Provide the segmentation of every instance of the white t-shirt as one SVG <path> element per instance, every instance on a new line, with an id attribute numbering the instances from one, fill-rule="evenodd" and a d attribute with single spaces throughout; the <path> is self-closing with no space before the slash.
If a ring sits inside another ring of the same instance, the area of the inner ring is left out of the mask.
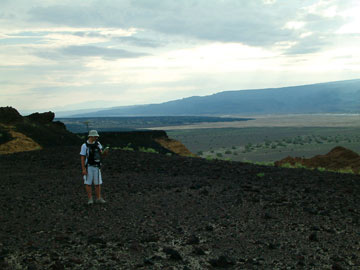
<path id="1" fill-rule="evenodd" d="M 88 152 L 89 150 L 85 142 L 81 147 L 80 155 L 85 156 L 86 156 L 85 164 L 87 164 L 88 154 L 89 154 Z M 101 146 L 100 142 L 98 142 L 98 146 L 101 151 L 102 149 L 102 144 Z M 88 144 L 92 144 L 88 141 L 87 142 Z M 93 144 L 96 142 L 91 143 Z"/>

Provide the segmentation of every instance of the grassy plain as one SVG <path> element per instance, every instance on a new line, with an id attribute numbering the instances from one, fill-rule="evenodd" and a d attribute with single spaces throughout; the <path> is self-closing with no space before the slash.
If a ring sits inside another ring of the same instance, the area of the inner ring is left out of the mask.
<path id="1" fill-rule="evenodd" d="M 267 162 L 271 162 L 282 159 L 287 156 L 310 157 L 320 154 L 325 154 L 336 146 L 342 146 L 359 153 L 360 151 L 360 115 L 286 115 L 282 116 L 268 116 L 254 117 L 257 119 L 243 122 L 203 123 L 189 126 L 167 127 L 161 127 L 166 130 L 169 137 L 179 140 L 192 152 L 204 158 L 214 158 L 238 161 Z"/>

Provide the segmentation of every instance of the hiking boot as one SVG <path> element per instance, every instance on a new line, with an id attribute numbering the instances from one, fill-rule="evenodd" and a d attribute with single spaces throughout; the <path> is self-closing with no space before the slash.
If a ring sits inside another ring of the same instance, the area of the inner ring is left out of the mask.
<path id="1" fill-rule="evenodd" d="M 96 200 L 96 204 L 97 203 L 103 204 L 107 202 L 102 198 L 100 198 Z"/>
<path id="2" fill-rule="evenodd" d="M 88 201 L 88 205 L 94 204 L 93 203 L 93 198 L 90 198 Z"/>

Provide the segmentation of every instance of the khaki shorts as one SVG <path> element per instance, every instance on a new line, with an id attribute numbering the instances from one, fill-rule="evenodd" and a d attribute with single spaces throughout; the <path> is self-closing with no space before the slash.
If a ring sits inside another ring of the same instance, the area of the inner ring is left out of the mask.
<path id="1" fill-rule="evenodd" d="M 88 185 L 92 185 L 93 182 L 96 185 L 101 185 L 102 183 L 101 171 L 99 167 L 89 166 L 88 165 L 87 171 L 87 175 L 84 175 L 84 184 Z"/>

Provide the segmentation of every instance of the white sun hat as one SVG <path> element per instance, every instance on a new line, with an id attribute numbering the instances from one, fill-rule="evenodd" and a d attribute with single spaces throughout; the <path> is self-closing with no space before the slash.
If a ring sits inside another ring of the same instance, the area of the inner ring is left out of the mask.
<path id="1" fill-rule="evenodd" d="M 95 130 L 90 130 L 89 133 L 88 137 L 92 136 L 96 137 L 99 137 L 99 135 L 97 131 Z"/>

